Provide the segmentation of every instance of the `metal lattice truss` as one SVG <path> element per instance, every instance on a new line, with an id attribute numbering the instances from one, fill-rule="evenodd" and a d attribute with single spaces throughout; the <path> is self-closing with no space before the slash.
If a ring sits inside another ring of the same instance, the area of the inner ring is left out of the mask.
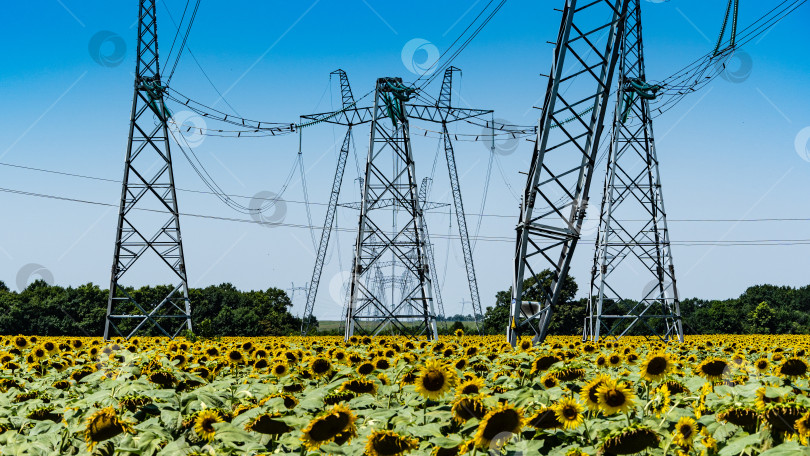
<path id="1" fill-rule="evenodd" d="M 404 205 L 417 207 L 420 213 L 416 231 L 397 234 L 394 226 L 382 237 L 366 232 L 365 245 L 377 243 L 373 257 L 383 254 L 391 238 L 408 239 L 413 243 L 418 236 L 420 248 L 415 244 L 392 249 L 408 259 L 405 270 L 401 271 L 389 261 L 381 268 L 379 258 L 373 266 L 373 281 L 363 287 L 367 296 L 378 296 L 352 308 L 346 304 L 344 315 L 347 319 L 350 311 L 358 315 L 358 320 L 374 321 L 374 325 L 357 325 L 358 330 L 371 335 L 386 330 L 414 335 L 428 333 L 433 338 L 435 322 L 420 326 L 389 321 L 407 313 L 403 309 L 407 308 L 397 296 L 422 296 L 416 292 L 426 287 L 423 282 L 415 280 L 418 275 L 407 272 L 417 265 L 427 271 L 426 281 L 436 283 L 436 278 L 432 248 L 422 215 L 425 211 L 447 205 L 426 201 L 429 185 L 424 182 L 420 193 L 416 195 L 399 187 L 406 185 L 403 172 L 408 169 L 404 158 L 396 159 L 398 154 L 404 157 L 406 142 L 409 160 L 414 160 L 410 153 L 410 141 L 402 138 L 407 132 L 408 119 L 417 119 L 441 124 L 453 198 L 474 310 L 477 322 L 482 316 L 480 302 L 453 150 L 447 128 L 448 123 L 492 114 L 491 110 L 456 108 L 451 105 L 452 74 L 459 69 L 451 67 L 446 70 L 438 101 L 435 105 L 400 103 L 402 121 L 398 121 L 397 130 L 382 134 L 383 121 L 390 123 L 391 113 L 380 102 L 380 93 L 375 91 L 375 107 L 357 107 L 345 72 L 339 69 L 331 74 L 339 76 L 343 105 L 340 111 L 301 116 L 313 124 L 323 122 L 346 126 L 350 129 L 356 125 L 370 123 L 373 137 L 370 150 L 386 148 L 396 158 L 389 168 L 375 164 L 381 159 L 380 150 L 369 155 L 372 164 L 367 166 L 366 175 L 361 184 L 364 200 L 358 203 L 337 203 L 349 149 L 349 133 L 340 152 L 329 205 L 305 308 L 302 334 L 308 333 L 329 240 L 329 232 L 333 225 L 336 205 L 361 210 L 361 221 L 365 211 L 386 209 L 389 217 L 402 211 Z M 445 315 L 439 292 L 433 289 L 431 294 L 439 315 Z M 372 204 L 366 205 L 366 181 L 376 182 L 371 188 Z M 349 304 L 354 303 L 350 289 Z M 418 254 L 423 247 L 426 252 Z M 380 109 L 386 110 L 381 116 Z"/>
<path id="2" fill-rule="evenodd" d="M 646 84 L 639 0 L 631 0 L 628 14 L 619 67 L 617 101 L 595 252 L 588 312 L 584 327 L 584 338 L 617 337 L 632 333 L 657 336 L 665 340 L 674 337 L 683 340 L 678 296 L 663 199 L 648 99 L 653 98 L 659 88 Z"/>
<path id="3" fill-rule="evenodd" d="M 521 203 L 521 210 L 517 233 L 510 318 L 506 331 L 509 342 L 514 346 L 522 333 L 532 335 L 536 344 L 545 338 L 574 251 L 581 234 L 582 224 L 588 202 L 588 195 L 622 37 L 628 0 L 601 0 L 581 2 L 566 0 L 555 48 L 533 154 Z M 538 274 L 549 268 L 553 277 L 549 284 L 539 279 Z M 528 284 L 524 288 L 524 279 L 531 279 Z"/>
<path id="4" fill-rule="evenodd" d="M 152 327 L 165 336 L 174 337 L 184 328 L 191 329 L 190 307 L 171 157 L 167 121 L 170 115 L 164 104 L 164 89 L 161 85 L 158 55 L 155 0 L 141 0 L 139 10 L 137 56 L 134 96 L 121 197 L 104 334 L 106 340 L 112 335 L 131 337 L 139 331 Z M 148 262 L 149 268 L 158 269 L 165 279 L 174 283 L 166 294 L 136 299 L 134 293 L 122 286 L 122 280 L 133 267 Z M 153 217 L 144 217 L 139 208 L 148 208 Z"/>
<path id="5" fill-rule="evenodd" d="M 422 209 L 419 204 L 414 162 L 410 143 L 408 119 L 404 108 L 413 91 L 404 86 L 400 78 L 379 78 L 376 86 L 369 149 L 366 167 L 358 233 L 355 248 L 349 304 L 346 317 L 345 335 L 347 339 L 356 333 L 374 336 L 390 326 L 398 333 L 414 336 L 427 336 L 430 340 L 438 337 L 433 299 L 433 286 L 430 279 Z M 389 278 L 397 278 L 409 286 L 396 291 L 396 287 L 391 287 L 390 301 L 385 303 L 385 297 L 375 292 L 373 273 L 375 262 L 390 260 Z M 393 212 L 387 210 L 378 210 L 376 203 L 389 198 L 396 202 Z"/>

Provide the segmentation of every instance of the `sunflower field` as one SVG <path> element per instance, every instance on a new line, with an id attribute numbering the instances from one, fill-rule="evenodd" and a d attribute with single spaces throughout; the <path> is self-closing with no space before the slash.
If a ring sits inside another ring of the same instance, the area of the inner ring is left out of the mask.
<path id="1" fill-rule="evenodd" d="M 332 454 L 382 456 L 407 454 L 424 455 L 548 454 L 562 456 L 608 454 L 689 455 L 809 455 L 810 405 L 807 358 L 810 340 L 809 336 L 692 336 L 681 344 L 630 338 L 589 344 L 576 337 L 550 337 L 541 347 L 524 340 L 514 349 L 500 336 L 466 336 L 460 332 L 433 342 L 396 337 L 353 337 L 348 343 L 337 337 L 228 338 L 193 342 L 184 339 L 138 338 L 106 341 L 92 338 L 0 336 L 0 453 L 20 455 L 88 454 L 187 455 Z"/>

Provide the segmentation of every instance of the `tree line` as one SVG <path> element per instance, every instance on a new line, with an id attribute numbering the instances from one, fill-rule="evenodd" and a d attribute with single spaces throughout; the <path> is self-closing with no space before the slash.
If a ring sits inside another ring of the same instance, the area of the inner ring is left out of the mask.
<path id="1" fill-rule="evenodd" d="M 737 298 L 718 300 L 688 298 L 680 302 L 684 331 L 688 334 L 810 334 L 810 286 L 797 288 L 765 284 L 749 287 Z M 52 286 L 39 279 L 20 292 L 12 291 L 0 280 L 0 334 L 15 334 L 61 336 L 98 336 L 103 333 L 108 291 L 92 283 L 75 287 Z M 240 291 L 230 283 L 189 290 L 195 334 L 200 337 L 237 336 L 275 336 L 299 334 L 302 320 L 290 313 L 292 303 L 284 290 L 277 288 L 254 291 Z M 560 304 L 556 307 L 550 326 L 550 334 L 581 335 L 588 299 L 575 299 L 579 287 L 570 275 L 564 281 L 560 296 Z M 481 330 L 486 334 L 501 334 L 506 330 L 512 288 L 496 293 L 493 305 L 486 307 Z M 170 291 L 168 286 L 147 286 L 127 289 L 135 299 L 150 302 Z M 465 326 L 459 321 L 451 325 L 440 325 L 444 333 L 450 333 Z M 546 270 L 537 275 L 547 286 L 551 280 L 551 273 Z M 528 300 L 541 300 L 536 286 L 528 295 Z M 531 289 L 535 281 L 531 278 L 524 282 L 524 290 Z M 472 316 L 457 315 L 446 320 L 466 320 Z M 317 319 L 310 327 L 317 328 Z"/>
<path id="2" fill-rule="evenodd" d="M 718 300 L 691 298 L 681 300 L 679 305 L 685 334 L 810 334 L 810 285 L 798 288 L 765 284 L 748 287 L 738 298 Z M 568 275 L 564 281 L 560 296 L 560 303 L 555 309 L 549 329 L 550 334 L 582 335 L 585 314 L 587 310 L 587 298 L 575 299 L 578 287 L 574 279 Z M 486 334 L 499 334 L 504 332 L 507 324 L 512 291 L 510 286 L 508 290 L 497 292 L 494 305 L 486 309 L 483 327 Z M 548 269 L 537 274 L 546 285 L 550 284 L 552 275 Z M 528 300 L 540 300 L 538 290 L 528 293 Z M 534 278 L 524 281 L 524 291 L 534 285 Z"/>
<path id="3" fill-rule="evenodd" d="M 12 334 L 62 336 L 99 336 L 103 334 L 109 292 L 92 283 L 75 287 L 64 287 L 37 280 L 20 292 L 12 291 L 0 280 L 0 334 Z M 292 304 L 285 291 L 277 288 L 255 291 L 239 291 L 230 283 L 220 285 L 189 289 L 189 298 L 192 304 L 192 319 L 195 335 L 202 337 L 235 336 L 277 336 L 299 334 L 302 320 L 289 313 Z M 139 288 L 128 288 L 127 292 L 138 302 L 155 302 L 172 291 L 170 286 L 148 286 Z M 143 335 L 160 335 L 153 329 L 147 328 Z"/>

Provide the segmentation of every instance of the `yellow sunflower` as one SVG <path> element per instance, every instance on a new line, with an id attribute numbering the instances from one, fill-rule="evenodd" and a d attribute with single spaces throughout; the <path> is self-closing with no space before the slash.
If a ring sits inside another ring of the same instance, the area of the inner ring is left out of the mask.
<path id="1" fill-rule="evenodd" d="M 319 416 L 310 421 L 307 427 L 304 428 L 301 440 L 307 450 L 314 451 L 319 449 L 323 444 L 333 441 L 341 443 L 347 442 L 356 435 L 355 416 L 349 408 L 342 404 L 337 404 Z"/>
<path id="2" fill-rule="evenodd" d="M 436 360 L 428 360 L 425 365 L 421 370 L 419 376 L 416 378 L 415 385 L 416 392 L 428 399 L 433 400 L 437 400 L 453 387 L 455 380 L 455 374 L 449 369 Z"/>
<path id="3" fill-rule="evenodd" d="M 754 367 L 759 374 L 766 374 L 770 367 L 770 363 L 768 359 L 766 357 L 762 357 L 758 359 L 753 363 Z"/>
<path id="4" fill-rule="evenodd" d="M 213 424 L 223 422 L 221 415 L 217 412 L 213 410 L 207 409 L 196 414 L 193 425 L 193 429 L 197 436 L 209 442 L 213 440 L 215 436 L 215 429 L 213 428 Z"/>
<path id="5" fill-rule="evenodd" d="M 673 438 L 673 443 L 683 448 L 691 448 L 693 444 L 693 440 L 697 432 L 697 426 L 695 420 L 690 417 L 683 417 L 676 423 Z"/>
<path id="6" fill-rule="evenodd" d="M 111 407 L 107 407 L 92 414 L 87 420 L 84 433 L 87 445 L 90 450 L 99 442 L 112 438 L 123 433 L 130 433 L 134 432 L 130 424 L 120 419 L 115 410 Z"/>
<path id="7" fill-rule="evenodd" d="M 462 423 L 472 418 L 482 419 L 486 415 L 487 409 L 479 397 L 462 396 L 453 401 L 451 409 L 454 420 L 459 423 Z"/>
<path id="8" fill-rule="evenodd" d="M 309 366 L 309 370 L 315 378 L 326 376 L 332 371 L 332 366 L 331 362 L 328 358 L 321 356 L 317 356 L 311 360 Z"/>
<path id="9" fill-rule="evenodd" d="M 808 366 L 806 362 L 800 358 L 787 358 L 777 369 L 778 375 L 792 379 L 805 377 L 808 371 Z"/>
<path id="10" fill-rule="evenodd" d="M 719 358 L 707 358 L 696 369 L 697 373 L 711 381 L 721 379 L 728 367 L 727 362 Z"/>
<path id="11" fill-rule="evenodd" d="M 485 386 L 484 380 L 479 377 L 473 377 L 472 379 L 466 380 L 459 385 L 456 389 L 456 396 L 469 395 L 473 395 L 481 393 L 481 391 Z"/>
<path id="12" fill-rule="evenodd" d="M 399 456 L 417 448 L 419 443 L 417 439 L 404 436 L 388 430 L 380 431 L 373 431 L 368 438 L 365 448 L 365 454 L 369 456 Z"/>
<path id="13" fill-rule="evenodd" d="M 656 353 L 649 356 L 640 367 L 640 373 L 643 378 L 650 381 L 656 381 L 666 376 L 674 367 L 673 363 L 669 355 L 665 353 Z"/>
<path id="14" fill-rule="evenodd" d="M 552 407 L 554 409 L 557 420 L 562 424 L 564 429 L 567 430 L 574 429 L 580 426 L 584 420 L 584 407 L 574 398 L 569 397 L 563 399 Z"/>
<path id="15" fill-rule="evenodd" d="M 580 393 L 580 397 L 588 409 L 593 410 L 598 410 L 599 406 L 597 391 L 598 388 L 605 383 L 612 380 L 607 374 L 599 374 L 583 387 Z"/>
<path id="16" fill-rule="evenodd" d="M 510 439 L 512 435 L 519 433 L 523 426 L 524 422 L 522 411 L 505 402 L 488 412 L 481 421 L 476 432 L 473 440 L 476 446 L 480 448 L 488 448 L 492 445 L 499 448 L 503 446 Z"/>
<path id="17" fill-rule="evenodd" d="M 635 394 L 624 382 L 618 382 L 611 380 L 606 382 L 597 388 L 597 395 L 599 406 L 605 415 L 611 415 L 620 412 L 626 413 L 634 406 Z"/>

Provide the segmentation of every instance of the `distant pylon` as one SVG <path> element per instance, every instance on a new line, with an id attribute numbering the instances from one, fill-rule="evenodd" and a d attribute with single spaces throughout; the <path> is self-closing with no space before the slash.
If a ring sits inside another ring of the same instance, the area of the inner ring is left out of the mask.
<path id="1" fill-rule="evenodd" d="M 588 314 L 584 327 L 584 337 L 598 340 L 602 337 L 620 337 L 627 334 L 654 335 L 666 340 L 673 336 L 683 340 L 679 303 L 656 152 L 648 100 L 654 99 L 660 87 L 646 83 L 642 36 L 640 0 L 630 0 L 619 62 L 617 101 L 613 124 L 613 133 L 609 156 L 592 272 Z"/>
<path id="2" fill-rule="evenodd" d="M 424 236 L 423 215 L 419 202 L 414 160 L 412 155 L 407 114 L 404 106 L 412 97 L 414 90 L 404 85 L 400 78 L 379 78 L 376 85 L 370 140 L 352 272 L 350 299 L 347 311 L 345 337 L 349 338 L 356 333 L 375 335 L 391 326 L 401 334 L 437 339 L 438 335 L 427 256 L 427 247 Z M 374 293 L 371 273 L 375 263 L 384 257 L 391 259 L 391 278 L 401 276 L 402 283 L 410 285 L 387 303 Z M 394 214 L 379 207 L 393 204 Z M 370 309 L 375 310 L 379 315 L 367 315 Z"/>
<path id="3" fill-rule="evenodd" d="M 191 330 L 191 313 L 188 292 L 188 284 L 183 251 L 167 124 L 170 114 L 164 103 L 165 87 L 161 85 L 159 64 L 155 0 L 140 0 L 134 94 L 119 213 L 104 334 L 105 340 L 111 336 L 111 330 L 119 336 L 130 337 L 142 330 L 147 323 L 164 336 L 175 337 L 185 328 Z M 137 262 L 152 272 L 157 271 L 173 284 L 163 293 L 140 297 L 125 288 L 121 281 Z"/>

